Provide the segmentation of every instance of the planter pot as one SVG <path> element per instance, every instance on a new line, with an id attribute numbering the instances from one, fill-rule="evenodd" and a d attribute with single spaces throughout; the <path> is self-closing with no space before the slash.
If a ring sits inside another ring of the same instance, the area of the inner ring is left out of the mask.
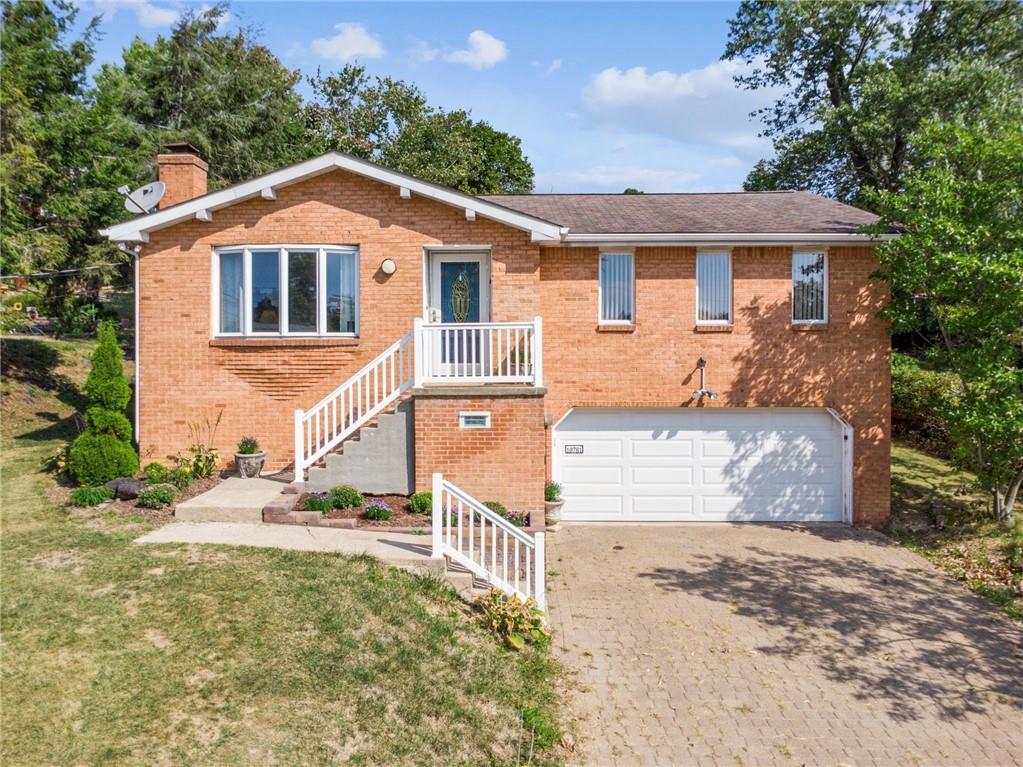
<path id="1" fill-rule="evenodd" d="M 562 509 L 565 502 L 563 498 L 555 501 L 545 501 L 545 520 L 546 530 L 550 532 L 554 532 L 560 529 Z"/>
<path id="2" fill-rule="evenodd" d="M 258 478 L 265 462 L 266 454 L 264 450 L 260 452 L 251 454 L 235 454 L 235 463 L 242 478 Z"/>

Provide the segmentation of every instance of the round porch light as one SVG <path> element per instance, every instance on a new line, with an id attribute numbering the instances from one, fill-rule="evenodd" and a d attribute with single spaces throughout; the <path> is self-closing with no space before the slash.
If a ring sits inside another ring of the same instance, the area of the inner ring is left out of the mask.
<path id="1" fill-rule="evenodd" d="M 388 258 L 381 262 L 380 269 L 384 274 L 388 275 L 392 275 L 396 270 L 396 263 L 392 259 Z"/>

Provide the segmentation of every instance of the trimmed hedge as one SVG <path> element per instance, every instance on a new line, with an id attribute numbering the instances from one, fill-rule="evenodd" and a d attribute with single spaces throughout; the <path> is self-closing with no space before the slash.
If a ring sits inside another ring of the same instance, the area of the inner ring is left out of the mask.
<path id="1" fill-rule="evenodd" d="M 950 457 L 953 447 L 948 420 L 948 415 L 958 402 L 960 391 L 959 379 L 952 373 L 928 369 L 913 357 L 895 352 L 892 356 L 892 430 L 894 436 L 914 446 L 941 457 Z"/>
<path id="2" fill-rule="evenodd" d="M 109 433 L 96 433 L 90 430 L 80 435 L 71 446 L 68 457 L 68 471 L 78 484 L 88 486 L 100 485 L 119 477 L 133 477 L 139 470 L 138 457 L 132 445 Z"/>

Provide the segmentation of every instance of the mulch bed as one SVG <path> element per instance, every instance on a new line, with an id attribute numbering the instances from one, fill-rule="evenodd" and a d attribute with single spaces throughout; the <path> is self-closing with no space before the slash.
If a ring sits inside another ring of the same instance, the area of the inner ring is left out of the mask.
<path id="1" fill-rule="evenodd" d="M 367 504 L 372 501 L 383 501 L 393 510 L 389 520 L 369 520 L 364 515 L 364 507 L 355 507 L 341 510 L 335 509 L 322 515 L 324 519 L 356 519 L 359 528 L 430 528 L 432 520 L 430 514 L 418 514 L 409 512 L 406 507 L 409 501 L 408 497 L 399 495 L 389 495 L 377 496 L 365 495 L 365 500 Z M 311 494 L 303 493 L 295 507 L 295 510 L 306 510 L 305 501 Z"/>
<path id="2" fill-rule="evenodd" d="M 185 489 L 177 490 L 174 503 L 161 509 L 149 509 L 138 505 L 137 499 L 127 500 L 114 499 L 100 504 L 94 507 L 71 507 L 80 516 L 91 516 L 97 511 L 112 513 L 118 517 L 141 517 L 151 524 L 161 526 L 174 521 L 174 509 L 177 504 L 201 494 L 216 486 L 227 476 L 214 475 L 210 477 L 195 480 Z"/>

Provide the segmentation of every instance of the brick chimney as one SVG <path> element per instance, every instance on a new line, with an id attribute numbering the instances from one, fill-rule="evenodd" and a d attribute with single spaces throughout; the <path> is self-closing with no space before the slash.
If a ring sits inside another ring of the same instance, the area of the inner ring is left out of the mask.
<path id="1" fill-rule="evenodd" d="M 207 194 L 207 182 L 208 164 L 201 159 L 196 148 L 188 143 L 172 143 L 165 145 L 166 153 L 157 155 L 158 179 L 166 184 L 166 191 L 159 206 L 161 209 Z"/>

